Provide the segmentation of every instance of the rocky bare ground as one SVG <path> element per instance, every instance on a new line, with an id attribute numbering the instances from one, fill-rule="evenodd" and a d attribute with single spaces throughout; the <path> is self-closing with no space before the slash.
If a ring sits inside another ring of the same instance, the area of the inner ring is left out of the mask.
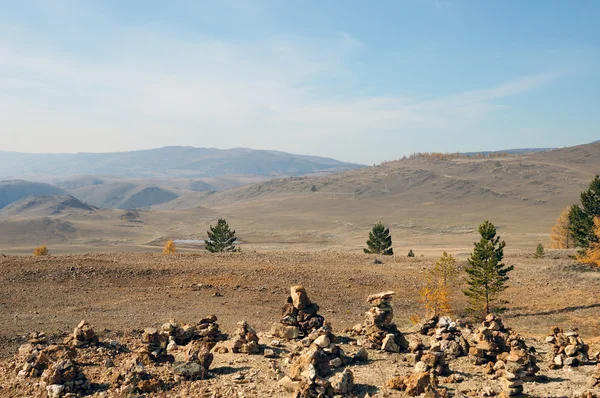
<path id="1" fill-rule="evenodd" d="M 122 396 L 128 393 L 161 396 L 295 396 L 406 396 L 423 393 L 427 396 L 485 396 L 526 394 L 538 397 L 599 396 L 597 359 L 600 305 L 599 273 L 576 266 L 564 254 L 556 253 L 542 260 L 510 255 L 506 261 L 517 265 L 507 295 L 511 309 L 501 320 L 491 319 L 485 324 L 470 325 L 452 320 L 412 325 L 407 317 L 419 312 L 418 293 L 422 273 L 434 259 L 383 258 L 384 264 L 374 265 L 372 257 L 345 253 L 248 253 L 221 255 L 197 255 L 99 254 L 45 257 L 0 257 L 0 314 L 1 330 L 0 396 Z M 273 323 L 298 329 L 287 336 L 271 336 Z M 458 293 L 454 302 L 459 311 L 463 304 Z"/>

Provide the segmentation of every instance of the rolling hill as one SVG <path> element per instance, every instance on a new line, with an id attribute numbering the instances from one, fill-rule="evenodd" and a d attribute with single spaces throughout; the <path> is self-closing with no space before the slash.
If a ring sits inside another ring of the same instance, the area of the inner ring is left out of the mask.
<path id="1" fill-rule="evenodd" d="M 238 175 L 258 175 L 262 176 L 295 175 L 324 172 L 335 172 L 362 167 L 358 165 L 320 157 L 291 154 L 277 151 L 257 150 L 243 148 L 225 149 L 182 147 L 175 146 L 156 149 L 109 153 L 43 154 L 35 154 L 11 152 L 0 152 L 0 178 L 30 178 L 68 176 L 85 174 L 102 176 L 107 175 L 131 178 L 177 177 L 194 178 L 203 178 Z"/>
<path id="2" fill-rule="evenodd" d="M 42 196 L 63 195 L 67 194 L 64 190 L 56 186 L 44 183 L 26 181 L 22 180 L 8 180 L 6 181 L 0 181 L 0 209 L 1 209 L 10 204 L 23 198 L 30 196 Z"/>

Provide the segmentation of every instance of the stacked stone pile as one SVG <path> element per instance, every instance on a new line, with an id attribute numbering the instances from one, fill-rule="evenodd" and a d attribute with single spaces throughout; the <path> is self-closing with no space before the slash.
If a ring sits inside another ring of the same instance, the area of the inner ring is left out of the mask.
<path id="1" fill-rule="evenodd" d="M 520 395 L 523 390 L 523 383 L 527 381 L 533 381 L 537 380 L 536 372 L 540 370 L 536 363 L 536 359 L 533 353 L 526 345 L 522 338 L 509 329 L 505 328 L 500 318 L 490 314 L 481 325 L 471 336 L 469 354 L 475 364 L 486 364 L 486 371 L 491 377 L 500 381 L 503 387 L 503 395 L 508 396 Z"/>
<path id="2" fill-rule="evenodd" d="M 300 343 L 305 347 L 310 347 L 311 345 L 315 345 L 321 349 L 328 357 L 331 368 L 338 368 L 349 364 L 353 358 L 347 355 L 340 346 L 336 344 L 337 338 L 332 332 L 330 325 L 326 325 L 321 328 L 310 333 Z"/>
<path id="3" fill-rule="evenodd" d="M 416 372 L 408 376 L 397 376 L 391 379 L 387 380 L 386 384 L 387 388 L 397 390 L 404 391 L 409 396 L 415 397 L 426 393 L 425 397 L 439 397 L 441 392 L 437 387 L 437 378 L 433 372 L 423 371 L 425 372 Z"/>
<path id="4" fill-rule="evenodd" d="M 247 321 L 242 321 L 237 324 L 237 328 L 234 336 L 233 337 L 234 341 L 232 351 L 234 353 L 239 353 L 256 354 L 260 353 L 259 339 L 254 329 L 248 325 Z"/>
<path id="5" fill-rule="evenodd" d="M 316 303 L 312 303 L 309 298 L 304 287 L 300 285 L 291 286 L 290 294 L 285 305 L 282 309 L 282 317 L 279 323 L 274 323 L 270 334 L 276 337 L 289 340 L 295 339 L 301 336 L 307 336 L 309 333 L 322 327 L 324 323 L 324 318 L 318 314 L 319 307 Z"/>
<path id="6" fill-rule="evenodd" d="M 92 327 L 89 323 L 84 320 L 82 320 L 74 330 L 73 334 L 65 339 L 64 344 L 68 344 L 78 348 L 84 347 L 98 343 L 98 338 L 95 333 Z"/>
<path id="7" fill-rule="evenodd" d="M 292 363 L 289 370 L 289 375 L 282 378 L 279 382 L 280 385 L 295 392 L 297 398 L 332 397 L 340 394 L 346 396 L 352 392 L 354 380 L 352 371 L 348 369 L 344 369 L 344 371 L 333 376 L 330 379 L 326 378 L 332 373 L 333 364 L 337 360 L 341 361 L 340 356 L 336 357 L 331 351 L 335 344 L 331 343 L 327 345 L 329 337 L 325 332 L 318 336 L 303 352 L 291 358 Z"/>
<path id="8" fill-rule="evenodd" d="M 393 322 L 393 310 L 391 301 L 396 292 L 389 291 L 369 296 L 367 300 L 372 307 L 366 313 L 366 319 L 363 324 L 359 324 L 354 326 L 350 332 L 354 334 L 362 337 L 358 340 L 358 344 L 366 348 L 375 349 L 379 349 L 390 352 L 399 352 L 408 348 L 408 342 Z"/>
<path id="9" fill-rule="evenodd" d="M 91 388 L 91 383 L 81 371 L 77 365 L 69 359 L 62 359 L 51 364 L 41 375 L 42 385 L 50 398 L 56 398 L 68 394 L 75 394 L 75 396 L 85 395 Z"/>
<path id="10" fill-rule="evenodd" d="M 17 355 L 17 363 L 21 364 L 17 375 L 19 378 L 36 377 L 40 377 L 46 369 L 47 369 L 55 362 L 65 359 L 71 359 L 75 358 L 76 354 L 72 348 L 67 346 L 39 344 L 26 343 L 19 347 Z"/>
<path id="11" fill-rule="evenodd" d="M 471 334 L 468 326 L 458 321 L 454 321 L 448 316 L 442 317 L 434 317 L 427 320 L 422 324 L 419 330 L 420 334 L 428 336 L 437 343 L 446 356 L 450 358 L 457 358 L 463 356 L 467 356 L 469 352 L 469 344 L 465 336 Z"/>
<path id="12" fill-rule="evenodd" d="M 416 361 L 414 368 L 415 373 L 430 372 L 437 376 L 448 376 L 451 372 L 443 351 L 441 349 L 440 345 L 436 344 L 428 351 L 417 353 Z"/>
<path id="13" fill-rule="evenodd" d="M 546 338 L 546 342 L 552 345 L 549 355 L 549 367 L 555 369 L 565 366 L 570 366 L 574 367 L 579 365 L 589 359 L 589 346 L 584 343 L 576 330 L 564 332 L 561 328 L 555 326 L 551 328 L 550 334 Z"/>
<path id="14" fill-rule="evenodd" d="M 187 345 L 197 341 L 205 343 L 209 351 L 219 342 L 226 340 L 228 336 L 220 332 L 216 316 L 212 315 L 202 319 L 197 324 L 180 326 L 172 320 L 162 325 L 160 329 L 154 328 L 146 328 L 142 336 L 143 349 L 139 351 L 139 355 L 142 361 L 147 364 L 151 362 L 174 362 L 174 355 L 180 348 L 185 351 Z"/>
<path id="15" fill-rule="evenodd" d="M 109 380 L 111 387 L 116 389 L 120 394 L 120 396 L 129 396 L 133 394 L 143 394 L 154 393 L 160 391 L 164 388 L 164 383 L 158 378 L 147 372 L 145 365 L 141 362 L 139 358 L 135 357 L 125 363 L 121 371 L 113 370 L 110 375 Z"/>

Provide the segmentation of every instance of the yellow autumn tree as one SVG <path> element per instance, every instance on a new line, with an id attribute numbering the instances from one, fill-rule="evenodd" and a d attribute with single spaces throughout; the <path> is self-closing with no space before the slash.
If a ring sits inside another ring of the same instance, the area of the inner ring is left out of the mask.
<path id="1" fill-rule="evenodd" d="M 42 245 L 34 249 L 33 254 L 35 256 L 45 256 L 49 255 L 49 251 L 46 245 Z"/>
<path id="2" fill-rule="evenodd" d="M 547 248 L 554 249 L 566 249 L 573 248 L 575 243 L 571 235 L 570 230 L 570 222 L 569 220 L 570 206 L 567 206 L 561 213 L 552 229 L 550 236 L 551 241 Z"/>
<path id="3" fill-rule="evenodd" d="M 177 253 L 176 247 L 174 241 L 172 240 L 168 240 L 163 249 L 163 254 L 173 254 Z"/>
<path id="4" fill-rule="evenodd" d="M 426 279 L 426 283 L 420 291 L 420 300 L 425 309 L 426 317 L 430 317 L 448 315 L 452 314 L 451 297 L 452 289 L 457 286 L 458 276 L 458 271 L 454 257 L 446 252 L 444 252 L 441 258 L 437 260 L 433 268 L 427 272 Z"/>
<path id="5" fill-rule="evenodd" d="M 578 255 L 577 259 L 580 263 L 594 265 L 592 266 L 600 267 L 600 217 L 594 217 L 594 233 L 598 238 L 598 242 L 590 242 L 590 246 L 583 255 Z"/>

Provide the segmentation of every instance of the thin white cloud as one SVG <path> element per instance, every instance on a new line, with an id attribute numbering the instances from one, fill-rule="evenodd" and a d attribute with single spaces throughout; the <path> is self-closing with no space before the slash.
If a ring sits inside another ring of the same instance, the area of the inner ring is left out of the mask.
<path id="1" fill-rule="evenodd" d="M 494 101 L 534 89 L 558 77 L 553 73 L 543 73 L 502 83 L 496 86 L 425 100 L 408 98 L 399 93 L 394 96 L 354 96 L 343 98 L 325 84 L 334 77 L 351 87 L 357 84 L 345 60 L 364 48 L 364 44 L 346 32 L 323 40 L 290 38 L 247 42 L 226 41 L 203 37 L 181 39 L 149 30 L 127 28 L 123 33 L 123 39 L 108 55 L 84 57 L 36 48 L 17 47 L 13 43 L 0 41 L 0 104 L 3 134 L 11 135 L 11 140 L 3 140 L 1 149 L 39 152 L 92 151 L 122 150 L 171 144 L 224 147 L 243 146 L 288 150 L 309 153 L 314 142 L 331 145 L 343 138 L 367 139 L 380 132 L 427 129 L 460 129 L 504 108 Z"/>

